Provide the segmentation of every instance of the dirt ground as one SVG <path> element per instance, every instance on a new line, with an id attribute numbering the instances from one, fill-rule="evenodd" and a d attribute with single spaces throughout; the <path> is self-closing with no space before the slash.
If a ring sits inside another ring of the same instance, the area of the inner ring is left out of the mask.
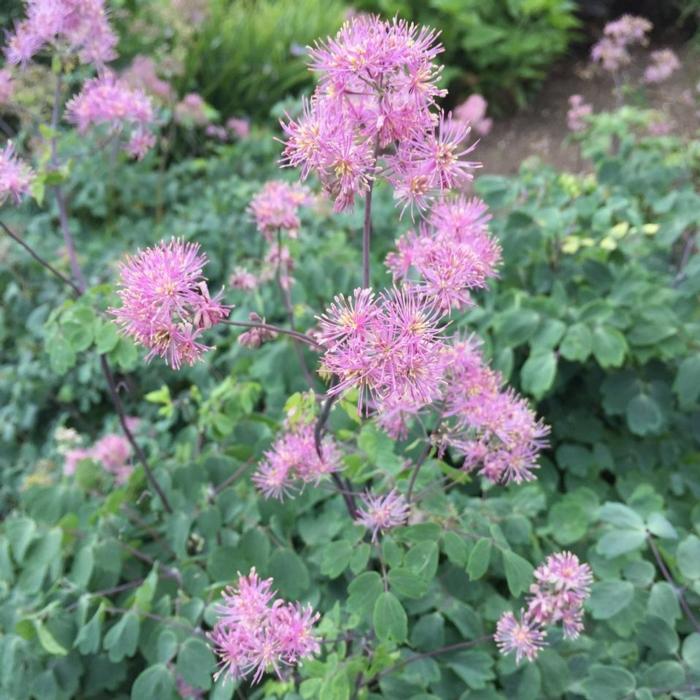
<path id="1" fill-rule="evenodd" d="M 528 108 L 510 116 L 495 117 L 492 132 L 482 139 L 478 147 L 478 156 L 484 165 L 480 174 L 511 174 L 517 172 L 522 161 L 531 156 L 538 156 L 544 161 L 562 169 L 577 171 L 583 167 L 576 146 L 566 142 L 568 101 L 570 94 L 581 94 L 596 112 L 614 109 L 616 105 L 613 80 L 601 70 L 594 70 L 585 58 L 568 58 L 556 66 Z M 631 82 L 640 85 L 640 77 L 647 63 L 649 51 L 669 47 L 675 50 L 683 66 L 665 82 L 655 87 L 648 87 L 633 99 L 646 101 L 647 106 L 662 111 L 671 116 L 675 124 L 674 133 L 694 134 L 700 127 L 700 94 L 698 82 L 700 78 L 700 52 L 696 46 L 653 45 L 638 52 L 629 71 Z"/>

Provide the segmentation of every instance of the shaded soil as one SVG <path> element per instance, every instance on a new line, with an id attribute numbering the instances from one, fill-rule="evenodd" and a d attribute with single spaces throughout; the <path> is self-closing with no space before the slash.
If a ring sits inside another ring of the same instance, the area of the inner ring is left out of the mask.
<path id="1" fill-rule="evenodd" d="M 484 164 L 482 174 L 511 174 L 517 172 L 523 160 L 534 155 L 560 169 L 576 171 L 584 167 L 575 144 L 567 142 L 568 130 L 567 125 L 568 97 L 573 94 L 579 94 L 599 112 L 615 109 L 617 102 L 612 78 L 599 70 L 594 70 L 585 58 L 570 58 L 556 66 L 538 94 L 526 109 L 511 115 L 495 118 L 492 132 L 478 145 L 478 157 Z M 694 46 L 675 46 L 667 44 L 650 46 L 637 54 L 628 72 L 631 82 L 639 86 L 641 74 L 648 62 L 649 51 L 669 47 L 674 49 L 682 62 L 682 68 L 660 85 L 636 91 L 625 100 L 629 103 L 652 108 L 663 112 L 672 118 L 674 125 L 673 133 L 692 134 L 700 128 L 700 92 L 696 89 L 700 75 L 700 54 Z"/>

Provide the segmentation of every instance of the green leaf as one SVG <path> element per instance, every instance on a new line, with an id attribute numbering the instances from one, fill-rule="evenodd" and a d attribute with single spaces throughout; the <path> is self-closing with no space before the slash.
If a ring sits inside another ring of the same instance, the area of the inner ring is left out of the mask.
<path id="1" fill-rule="evenodd" d="M 340 540 L 326 545 L 323 549 L 321 561 L 321 573 L 326 576 L 332 579 L 337 578 L 348 566 L 353 553 L 353 546 L 348 540 Z"/>
<path id="2" fill-rule="evenodd" d="M 104 614 L 104 604 L 101 604 L 88 622 L 80 628 L 73 645 L 84 655 L 94 654 L 98 652 L 100 645 L 102 622 Z"/>
<path id="3" fill-rule="evenodd" d="M 499 337 L 502 343 L 508 346 L 515 347 L 525 342 L 531 338 L 535 332 L 540 320 L 540 316 L 536 311 L 528 309 L 517 308 L 506 311 L 498 318 L 496 326 Z"/>
<path id="4" fill-rule="evenodd" d="M 177 672 L 183 678 L 185 682 L 200 689 L 207 690 L 211 687 L 213 674 L 216 668 L 216 659 L 209 647 L 203 640 L 196 637 L 189 637 L 180 648 L 177 661 Z"/>
<path id="5" fill-rule="evenodd" d="M 149 612 L 158 581 L 158 567 L 154 566 L 149 574 L 140 586 L 135 590 L 134 605 L 142 612 Z"/>
<path id="6" fill-rule="evenodd" d="M 437 570 L 438 558 L 439 555 L 437 542 L 433 541 L 428 541 L 424 542 L 420 542 L 409 549 L 404 558 L 404 566 L 413 573 L 422 578 L 430 580 L 435 576 Z"/>
<path id="7" fill-rule="evenodd" d="M 623 335 L 616 329 L 612 327 L 603 325 L 594 327 L 592 339 L 592 347 L 593 353 L 600 366 L 604 368 L 615 367 L 621 366 L 627 349 L 627 344 Z"/>
<path id="8" fill-rule="evenodd" d="M 684 640 L 682 650 L 682 657 L 694 674 L 700 674 L 700 633 L 693 633 Z"/>
<path id="9" fill-rule="evenodd" d="M 700 355 L 694 355 L 683 360 L 679 366 L 678 371 L 673 386 L 673 390 L 677 395 L 682 408 L 687 409 L 693 406 L 697 401 L 700 394 Z"/>
<path id="10" fill-rule="evenodd" d="M 590 669 L 587 678 L 583 681 L 582 686 L 585 696 L 589 700 L 621 700 L 632 693 L 635 689 L 636 683 L 634 676 L 624 668 L 615 666 L 606 666 L 595 664 Z"/>
<path id="11" fill-rule="evenodd" d="M 119 335 L 115 323 L 108 321 L 101 321 L 96 328 L 95 333 L 96 351 L 101 354 L 107 353 L 115 348 L 119 340 Z"/>
<path id="12" fill-rule="evenodd" d="M 289 549 L 279 549 L 274 551 L 269 562 L 269 574 L 274 579 L 276 588 L 281 596 L 288 599 L 297 600 L 308 589 L 310 582 L 309 572 L 303 560 L 293 551 Z"/>
<path id="13" fill-rule="evenodd" d="M 140 622 L 138 617 L 133 611 L 129 611 L 120 618 L 115 625 L 112 626 L 105 636 L 103 646 L 109 653 L 109 658 L 114 663 L 120 662 L 123 658 L 133 656 L 136 651 L 138 643 L 140 628 Z"/>
<path id="14" fill-rule="evenodd" d="M 666 692 L 678 687 L 685 682 L 685 672 L 681 664 L 676 661 L 670 660 L 667 660 L 656 663 L 644 671 L 641 678 L 641 682 L 645 685 L 650 687 L 661 688 Z"/>
<path id="15" fill-rule="evenodd" d="M 551 350 L 559 343 L 566 329 L 566 324 L 560 320 L 555 318 L 550 318 L 545 320 L 540 328 L 530 342 L 531 348 L 536 351 L 540 351 Z"/>
<path id="16" fill-rule="evenodd" d="M 348 593 L 347 606 L 350 611 L 360 615 L 368 614 L 373 608 L 376 600 L 383 590 L 383 584 L 380 575 L 374 571 L 368 571 L 361 574 L 356 578 L 352 580 L 348 587 Z"/>
<path id="17" fill-rule="evenodd" d="M 529 589 L 532 582 L 533 568 L 529 562 L 515 553 L 511 550 L 504 550 L 502 553 L 507 583 L 511 594 L 515 597 L 519 596 L 523 592 Z"/>
<path id="18" fill-rule="evenodd" d="M 646 536 L 643 531 L 627 529 L 615 529 L 607 533 L 601 538 L 596 547 L 596 551 L 607 558 L 614 558 L 621 555 L 640 548 L 645 544 Z"/>
<path id="19" fill-rule="evenodd" d="M 174 657 L 177 651 L 178 645 L 178 638 L 174 631 L 170 629 L 163 629 L 158 636 L 157 647 L 157 660 L 162 663 L 166 663 Z"/>
<path id="20" fill-rule="evenodd" d="M 676 557 L 678 566 L 683 576 L 689 579 L 696 579 L 700 578 L 700 538 L 694 535 L 688 535 L 681 543 L 678 547 Z"/>
<path id="21" fill-rule="evenodd" d="M 557 360 L 555 353 L 550 351 L 536 351 L 531 354 L 523 366 L 521 372 L 522 389 L 539 400 L 551 387 L 556 376 Z"/>
<path id="22" fill-rule="evenodd" d="M 131 691 L 131 700 L 170 700 L 176 697 L 175 692 L 175 683 L 172 674 L 164 664 L 156 664 L 147 668 L 141 672 L 134 682 Z"/>
<path id="23" fill-rule="evenodd" d="M 493 680 L 495 676 L 492 669 L 494 662 L 492 657 L 488 654 L 482 651 L 474 650 L 469 650 L 453 656 L 447 662 L 447 666 L 455 673 L 473 690 L 480 690 L 485 688 L 488 681 Z"/>
<path id="24" fill-rule="evenodd" d="M 398 643 L 402 642 L 406 639 L 407 633 L 407 615 L 398 599 L 390 592 L 382 592 L 378 597 L 375 603 L 373 613 L 373 623 L 375 632 L 379 641 L 385 641 L 392 640 Z"/>
<path id="25" fill-rule="evenodd" d="M 491 540 L 486 538 L 480 538 L 470 553 L 467 565 L 467 573 L 472 581 L 477 580 L 483 576 L 488 569 L 490 561 L 492 545 Z"/>
<path id="26" fill-rule="evenodd" d="M 646 646 L 662 655 L 669 655 L 677 653 L 680 643 L 678 635 L 672 625 L 666 620 L 653 615 L 648 615 L 637 628 L 637 640 Z"/>
<path id="27" fill-rule="evenodd" d="M 11 548 L 13 556 L 16 562 L 21 564 L 23 561 L 28 548 L 32 541 L 36 530 L 36 524 L 31 518 L 25 517 L 18 517 L 16 518 L 8 519 L 5 525 L 5 529 Z"/>
<path id="28" fill-rule="evenodd" d="M 673 586 L 664 581 L 655 583 L 652 587 L 647 604 L 647 612 L 665 620 L 677 620 L 681 618 L 681 612 L 677 596 Z"/>
<path id="29" fill-rule="evenodd" d="M 443 543 L 443 548 L 446 555 L 451 562 L 458 566 L 465 566 L 468 558 L 466 541 L 453 531 L 448 531 L 444 534 Z"/>
<path id="30" fill-rule="evenodd" d="M 548 522 L 553 537 L 559 544 L 566 545 L 572 544 L 585 536 L 588 526 L 588 517 L 583 505 L 569 498 L 556 503 L 550 510 L 548 516 Z"/>
<path id="31" fill-rule="evenodd" d="M 628 606 L 632 601 L 634 594 L 634 587 L 632 583 L 625 581 L 615 580 L 598 582 L 592 586 L 591 595 L 588 601 L 587 606 L 591 611 L 594 618 L 600 620 L 605 620 L 610 618 Z"/>
<path id="32" fill-rule="evenodd" d="M 419 598 L 426 594 L 429 587 L 430 578 L 422 577 L 403 567 L 392 568 L 388 576 L 389 583 L 392 589 L 396 591 L 400 596 L 410 598 Z"/>
<path id="33" fill-rule="evenodd" d="M 576 323 L 569 327 L 559 348 L 560 354 L 567 360 L 571 361 L 586 362 L 592 351 L 592 335 L 587 325 L 583 323 Z"/>
<path id="34" fill-rule="evenodd" d="M 599 519 L 603 521 L 622 528 L 637 529 L 644 532 L 644 520 L 636 511 L 623 504 L 615 502 L 606 502 L 600 509 L 598 515 Z"/>
<path id="35" fill-rule="evenodd" d="M 658 537 L 666 539 L 678 539 L 678 533 L 671 523 L 661 513 L 655 512 L 650 515 L 647 520 L 647 528 L 650 532 Z"/>
<path id="36" fill-rule="evenodd" d="M 55 655 L 64 656 L 68 654 L 68 650 L 59 643 L 52 634 L 41 621 L 35 619 L 33 622 L 37 636 L 41 645 L 48 654 Z"/>
<path id="37" fill-rule="evenodd" d="M 628 404 L 626 410 L 626 417 L 629 428 L 635 434 L 643 436 L 656 433 L 660 430 L 663 425 L 663 415 L 659 406 L 655 400 L 646 394 L 637 394 Z"/>

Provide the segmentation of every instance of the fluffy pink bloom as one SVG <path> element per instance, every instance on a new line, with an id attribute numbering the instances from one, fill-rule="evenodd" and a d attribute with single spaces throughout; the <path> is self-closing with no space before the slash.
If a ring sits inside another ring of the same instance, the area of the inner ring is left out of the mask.
<path id="1" fill-rule="evenodd" d="M 15 154 L 14 145 L 9 141 L 0 152 L 0 205 L 11 198 L 16 204 L 30 192 L 30 188 L 35 176 L 33 170 Z"/>
<path id="2" fill-rule="evenodd" d="M 228 280 L 231 287 L 245 291 L 252 291 L 258 286 L 259 282 L 258 278 L 253 273 L 242 267 L 236 267 Z"/>
<path id="3" fill-rule="evenodd" d="M 474 131 L 481 136 L 486 136 L 490 132 L 493 125 L 493 120 L 486 117 L 488 103 L 482 95 L 478 94 L 472 94 L 467 99 L 455 109 L 453 117 L 456 120 L 464 122 L 471 126 Z"/>
<path id="4" fill-rule="evenodd" d="M 268 240 L 272 240 L 279 230 L 285 231 L 290 237 L 296 238 L 300 224 L 299 215 L 299 208 L 311 203 L 311 194 L 307 188 L 296 184 L 289 184 L 283 181 L 268 181 L 251 201 L 250 210 L 256 220 L 257 228 Z"/>
<path id="5" fill-rule="evenodd" d="M 370 402 L 381 412 L 381 404 L 401 402 L 428 405 L 439 395 L 443 371 L 443 358 L 441 350 L 444 345 L 436 305 L 408 288 L 398 289 L 394 288 L 375 299 L 369 290 L 356 290 L 352 302 L 339 296 L 319 319 L 321 341 L 325 348 L 322 363 L 322 371 L 337 375 L 339 382 L 330 390 L 330 394 L 341 394 L 351 388 L 359 389 L 359 403 L 369 409 Z"/>
<path id="6" fill-rule="evenodd" d="M 128 155 L 137 160 L 142 160 L 145 156 L 156 144 L 156 139 L 155 135 L 145 129 L 136 129 L 132 134 L 124 148 Z"/>
<path id="7" fill-rule="evenodd" d="M 210 137 L 220 141 L 224 142 L 228 140 L 228 132 L 224 126 L 212 124 L 208 124 L 205 129 L 205 134 Z"/>
<path id="8" fill-rule="evenodd" d="M 383 177 L 391 183 L 400 202 L 421 209 L 444 190 L 465 182 L 476 164 L 461 160 L 471 149 L 463 144 L 469 130 L 463 123 L 441 117 L 436 107 L 436 99 L 446 93 L 437 87 L 441 69 L 434 61 L 442 49 L 433 30 L 399 20 L 385 21 L 375 16 L 355 15 L 346 22 L 336 36 L 318 44 L 311 50 L 311 68 L 319 74 L 319 84 L 311 100 L 303 102 L 301 115 L 282 124 L 286 137 L 283 163 L 301 169 L 302 179 L 314 171 L 319 177 L 324 189 L 334 200 L 335 210 L 340 211 L 352 206 L 356 197 L 365 194 L 374 178 Z"/>
<path id="9" fill-rule="evenodd" d="M 667 136 L 673 132 L 677 125 L 673 119 L 664 115 L 660 115 L 647 126 L 648 133 L 653 136 Z"/>
<path id="10" fill-rule="evenodd" d="M 122 303 L 121 307 L 111 310 L 124 333 L 149 349 L 147 360 L 157 355 L 163 357 L 170 366 L 177 369 L 184 363 L 194 364 L 208 348 L 197 340 L 202 331 L 216 324 L 228 315 L 230 309 L 220 303 L 221 292 L 211 299 L 203 272 L 207 257 L 199 251 L 199 245 L 174 239 L 141 251 L 135 256 L 128 256 L 120 265 L 120 278 L 117 293 Z"/>
<path id="11" fill-rule="evenodd" d="M 291 494 L 296 482 L 318 484 L 323 477 L 340 469 L 341 453 L 331 436 L 324 437 L 321 447 L 321 457 L 317 452 L 313 425 L 303 425 L 283 433 L 274 443 L 270 450 L 266 452 L 253 477 L 253 482 L 267 498 L 283 499 L 285 495 Z"/>
<path id="12" fill-rule="evenodd" d="M 154 119 L 152 104 L 146 95 L 139 89 L 132 89 L 122 80 L 110 73 L 86 82 L 79 94 L 70 100 L 67 106 L 68 119 L 77 126 L 78 130 L 83 133 L 93 126 L 105 123 L 114 129 L 121 129 L 125 124 L 146 125 L 152 123 Z"/>
<path id="13" fill-rule="evenodd" d="M 105 469 L 107 471 L 114 475 L 116 482 L 119 484 L 126 482 L 133 470 L 130 460 L 132 451 L 129 441 L 121 435 L 115 434 L 108 434 L 98 440 L 90 451 L 90 457 L 101 463 Z"/>
<path id="14" fill-rule="evenodd" d="M 502 655 L 515 652 L 517 664 L 524 658 L 533 661 L 545 645 L 545 633 L 538 624 L 528 618 L 522 610 L 520 622 L 512 612 L 505 612 L 498 621 L 496 633 L 494 639 Z"/>
<path id="15" fill-rule="evenodd" d="M 650 59 L 650 63 L 644 71 L 644 81 L 648 83 L 657 83 L 662 82 L 669 78 L 671 74 L 680 69 L 681 64 L 676 54 L 670 49 L 664 49 L 651 52 Z"/>
<path id="16" fill-rule="evenodd" d="M 605 37 L 592 47 L 591 54 L 591 58 L 594 63 L 598 63 L 607 71 L 614 73 L 618 71 L 624 66 L 630 63 L 631 57 L 625 46 L 609 38 Z"/>
<path id="17" fill-rule="evenodd" d="M 583 628 L 583 605 L 589 594 L 593 579 L 590 567 L 586 564 L 581 564 L 575 555 L 567 551 L 551 555 L 534 572 L 535 582 L 530 589 L 528 612 L 532 619 L 542 625 L 550 625 L 561 621 L 566 638 L 577 638 Z"/>
<path id="18" fill-rule="evenodd" d="M 296 664 L 320 651 L 319 641 L 314 632 L 314 626 L 319 616 L 310 607 L 277 599 L 272 588 L 272 579 L 260 580 L 254 567 L 247 576 L 240 576 L 236 587 L 227 589 L 223 595 L 223 603 L 216 608 L 219 618 L 210 635 L 215 651 L 219 658 L 220 669 L 215 676 L 226 674 L 234 680 L 252 675 L 252 682 L 258 683 L 265 672 L 272 669 L 281 677 L 283 667 Z"/>
<path id="19" fill-rule="evenodd" d="M 403 495 L 392 489 L 389 493 L 382 495 L 375 495 L 369 492 L 361 496 L 362 505 L 357 514 L 357 521 L 372 532 L 372 541 L 376 541 L 379 534 L 389 529 L 405 524 L 410 514 L 410 507 Z"/>
<path id="20" fill-rule="evenodd" d="M 247 138 L 250 134 L 250 120 L 243 118 L 230 117 L 226 122 L 226 128 L 237 138 L 241 140 Z"/>
<path id="21" fill-rule="evenodd" d="M 616 20 L 608 23 L 604 28 L 604 35 L 617 43 L 624 46 L 635 44 L 645 44 L 647 40 L 647 35 L 651 30 L 653 26 L 646 18 L 625 14 Z"/>
<path id="22" fill-rule="evenodd" d="M 174 115 L 176 122 L 188 126 L 204 126 L 208 124 L 210 120 L 207 110 L 207 105 L 203 98 L 197 93 L 188 93 L 175 107 Z"/>
<path id="23" fill-rule="evenodd" d="M 238 343 L 245 347 L 254 348 L 258 348 L 264 343 L 272 340 L 277 337 L 277 333 L 271 329 L 265 328 L 251 328 L 247 331 L 241 334 L 238 339 Z M 249 313 L 249 321 L 253 323 L 258 323 L 265 326 L 265 318 L 260 317 L 256 312 Z"/>
<path id="24" fill-rule="evenodd" d="M 133 58 L 131 65 L 122 73 L 123 80 L 132 88 L 140 90 L 165 103 L 171 102 L 174 96 L 174 92 L 172 87 L 169 83 L 158 76 L 157 67 L 155 62 L 150 56 L 138 55 Z"/>
<path id="25" fill-rule="evenodd" d="M 570 130 L 576 132 L 584 130 L 587 126 L 587 120 L 593 113 L 593 109 L 591 105 L 585 102 L 581 95 L 576 94 L 569 97 L 569 109 L 567 113 L 567 125 Z"/>
<path id="26" fill-rule="evenodd" d="M 601 64 L 605 70 L 615 73 L 623 66 L 629 64 L 631 58 L 627 48 L 633 45 L 647 43 L 647 33 L 652 29 L 652 24 L 644 18 L 626 14 L 614 21 L 607 24 L 604 29 L 604 37 L 592 47 L 591 57 L 594 62 Z"/>
<path id="27" fill-rule="evenodd" d="M 480 474 L 495 483 L 521 482 L 534 479 L 539 451 L 545 446 L 549 428 L 539 421 L 524 399 L 510 390 L 503 390 L 501 376 L 486 366 L 476 343 L 470 340 L 457 342 L 446 351 L 445 391 L 443 396 L 444 420 L 442 440 L 466 455 L 463 468 L 469 471 L 478 469 Z"/>
<path id="28" fill-rule="evenodd" d="M 150 99 L 139 89 L 132 88 L 123 80 L 109 73 L 100 77 L 87 81 L 79 94 L 72 98 L 67 105 L 67 119 L 77 126 L 79 132 L 84 133 L 96 126 L 105 125 L 111 133 L 117 134 L 125 132 L 130 135 L 124 148 L 130 155 L 140 159 L 155 143 L 155 138 L 149 132 L 147 127 L 154 122 L 154 113 Z"/>
<path id="29" fill-rule="evenodd" d="M 435 206 L 426 225 L 422 225 L 418 232 L 409 232 L 397 242 L 397 252 L 388 254 L 386 263 L 396 279 L 404 279 L 427 297 L 433 299 L 443 314 L 472 304 L 469 290 L 485 287 L 487 279 L 495 275 L 497 266 L 500 261 L 500 246 L 488 235 L 486 207 L 480 200 L 460 198 L 454 200 L 444 200 Z M 418 280 L 414 281 L 410 275 L 414 272 L 418 274 Z"/>
<path id="30" fill-rule="evenodd" d="M 14 83 L 11 71 L 7 69 L 0 69 L 0 105 L 4 105 L 10 102 L 14 91 Z"/>
<path id="31" fill-rule="evenodd" d="M 83 63 L 95 63 L 99 68 L 116 57 L 117 36 L 110 27 L 103 0 L 26 0 L 26 19 L 17 24 L 13 33 L 9 38 L 5 53 L 9 64 L 25 64 L 48 43 L 63 50 L 67 48 L 78 56 Z"/>

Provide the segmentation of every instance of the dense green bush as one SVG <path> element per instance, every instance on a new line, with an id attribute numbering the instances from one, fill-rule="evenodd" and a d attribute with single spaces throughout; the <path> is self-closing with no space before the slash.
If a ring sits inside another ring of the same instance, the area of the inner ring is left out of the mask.
<path id="1" fill-rule="evenodd" d="M 543 80 L 553 62 L 564 54 L 572 38 L 572 31 L 577 25 L 574 15 L 575 3 L 569 0 L 493 0 L 486 2 L 479 0 L 359 0 L 355 4 L 365 9 L 379 12 L 389 17 L 397 14 L 434 27 L 441 31 L 446 50 L 443 60 L 447 67 L 446 76 L 451 92 L 457 96 L 479 91 L 502 105 L 513 100 L 522 105 L 529 91 Z"/>
<path id="2" fill-rule="evenodd" d="M 333 34 L 343 21 L 343 5 L 337 0 L 212 0 L 205 23 L 199 28 L 187 49 L 185 60 L 185 74 L 181 80 L 185 89 L 196 89 L 223 114 L 243 114 L 266 117 L 274 104 L 311 83 L 311 77 L 306 67 L 306 46 L 317 38 Z"/>
<path id="3" fill-rule="evenodd" d="M 480 177 L 476 189 L 490 203 L 505 262 L 500 280 L 456 327 L 480 332 L 500 370 L 537 402 L 554 432 L 536 483 L 496 490 L 436 459 L 428 460 L 418 480 L 424 522 L 414 522 L 382 540 L 381 556 L 388 571 L 389 594 L 384 594 L 376 556 L 333 492 L 313 488 L 282 504 L 261 500 L 249 481 L 250 470 L 272 438 L 287 408 L 307 407 L 294 355 L 285 339 L 248 351 L 221 330 L 208 362 L 174 375 L 158 363 L 146 366 L 99 312 L 112 302 L 113 262 L 125 252 L 173 234 L 199 241 L 212 258 L 208 271 L 214 289 L 237 264 L 256 260 L 260 240 L 245 210 L 252 195 L 275 170 L 273 140 L 244 142 L 160 172 L 152 159 L 133 167 L 97 157 L 75 163 L 70 192 L 75 233 L 92 292 L 75 302 L 19 249 L 3 245 L 0 272 L 3 292 L 1 393 L 3 408 L 3 523 L 0 529 L 0 696 L 15 700 L 90 697 L 169 699 L 184 681 L 216 699 L 234 697 L 234 684 L 211 681 L 214 658 L 203 636 L 222 587 L 254 564 L 286 597 L 310 601 L 323 615 L 324 654 L 298 668 L 300 685 L 268 679 L 256 690 L 242 684 L 239 697 L 350 699 L 358 683 L 364 698 L 554 699 L 695 698 L 700 684 L 700 519 L 700 358 L 698 354 L 700 257 L 696 250 L 698 142 L 635 138 L 629 111 L 599 117 L 583 144 L 594 165 L 591 175 L 563 174 L 536 163 L 525 165 L 517 178 Z M 497 617 L 529 588 L 533 565 L 551 550 L 567 547 L 591 563 L 596 578 L 582 638 L 570 643 L 554 635 L 536 663 L 517 666 L 486 641 L 472 649 L 433 655 L 440 647 L 492 634 Z M 115 426 L 94 351 L 104 352 L 118 369 L 128 410 L 142 419 L 138 434 L 175 511 L 170 515 L 149 494 L 141 468 L 121 487 L 94 463 L 84 462 L 73 477 L 64 477 L 55 428 L 71 425 L 90 442 Z M 305 329 L 332 295 L 358 285 L 359 212 L 340 217 L 308 213 L 292 253 L 299 260 L 293 301 L 298 326 Z M 405 480 L 409 475 L 393 441 L 369 422 L 358 431 L 352 405 L 343 403 L 333 414 L 333 430 L 347 445 L 346 470 L 357 480 Z M 2 217 L 65 272 L 52 211 L 41 216 L 28 208 Z M 379 190 L 376 211 L 375 283 L 387 283 L 380 262 L 398 234 L 390 192 Z M 285 317 L 274 290 L 263 288 L 255 304 L 273 322 Z M 246 299 L 234 291 L 232 300 L 245 309 Z M 444 479 L 448 490 L 431 488 Z"/>

